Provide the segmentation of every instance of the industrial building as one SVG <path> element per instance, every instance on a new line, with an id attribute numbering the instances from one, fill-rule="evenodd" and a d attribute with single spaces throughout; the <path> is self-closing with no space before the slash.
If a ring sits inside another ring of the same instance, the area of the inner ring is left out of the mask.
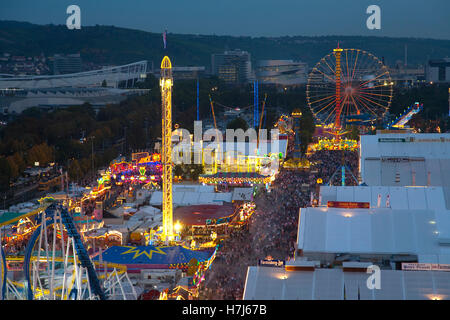
<path id="1" fill-rule="evenodd" d="M 251 55 L 246 51 L 242 51 L 239 49 L 230 51 L 226 51 L 221 54 L 212 54 L 211 59 L 211 68 L 212 74 L 218 76 L 222 80 L 229 84 L 241 84 L 250 82 L 252 80 L 252 76 Z"/>
<path id="2" fill-rule="evenodd" d="M 55 54 L 53 57 L 53 75 L 67 74 L 76 73 L 82 72 L 82 61 L 79 53 L 77 54 L 67 54 L 69 55 Z"/>
<path id="3" fill-rule="evenodd" d="M 446 83 L 450 82 L 450 58 L 445 58 L 441 59 L 437 59 L 429 60 L 426 66 L 426 78 L 428 82 L 437 83 Z"/>
<path id="4" fill-rule="evenodd" d="M 284 86 L 288 86 L 305 84 L 307 82 L 308 66 L 306 63 L 298 61 L 288 60 L 259 60 L 256 65 L 255 72 L 257 80 L 264 84 Z"/>

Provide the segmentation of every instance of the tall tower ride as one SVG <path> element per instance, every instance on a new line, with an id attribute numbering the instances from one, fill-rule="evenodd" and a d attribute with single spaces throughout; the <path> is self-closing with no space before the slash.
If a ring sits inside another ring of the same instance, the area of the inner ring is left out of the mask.
<path id="1" fill-rule="evenodd" d="M 336 113 L 334 129 L 335 129 L 337 133 L 341 128 L 341 117 L 340 119 L 342 107 L 341 106 L 341 72 L 342 74 L 341 65 L 341 54 L 343 50 L 343 49 L 339 48 L 339 43 L 337 48 L 333 50 L 335 52 L 336 62 L 335 72 L 336 92 L 336 98 L 335 96 L 336 102 Z"/>
<path id="2" fill-rule="evenodd" d="M 162 240 L 167 242 L 173 240 L 174 233 L 173 226 L 172 188 L 172 105 L 172 88 L 173 84 L 172 71 L 172 66 L 169 57 L 165 56 L 162 61 L 161 66 L 161 75 L 160 82 L 162 102 L 162 154 L 163 176 L 162 184 L 163 194 L 162 204 L 163 220 L 163 229 Z"/>
<path id="3" fill-rule="evenodd" d="M 292 113 L 293 121 L 294 135 L 295 133 L 294 148 L 293 157 L 296 159 L 301 159 L 302 157 L 301 148 L 300 127 L 300 121 L 302 114 L 301 110 L 299 109 L 295 109 Z"/>

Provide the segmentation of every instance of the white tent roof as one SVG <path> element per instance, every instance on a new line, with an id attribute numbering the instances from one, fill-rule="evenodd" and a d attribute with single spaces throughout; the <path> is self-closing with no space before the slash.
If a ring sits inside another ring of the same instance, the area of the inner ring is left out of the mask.
<path id="1" fill-rule="evenodd" d="M 214 186 L 211 191 L 205 188 L 202 191 L 202 188 L 196 189 L 199 191 L 192 191 L 193 189 L 186 189 L 190 191 L 185 191 L 173 190 L 173 204 L 178 206 L 182 206 L 204 204 L 218 204 L 220 205 L 224 202 L 232 202 L 232 192 L 222 193 L 214 192 Z M 162 205 L 162 191 L 155 191 L 152 195 L 150 201 L 150 205 Z"/>
<path id="2" fill-rule="evenodd" d="M 362 209 L 350 209 L 319 207 L 313 208 L 300 208 L 300 214 L 298 234 L 298 249 L 302 249 L 304 254 L 311 253 L 387 254 L 405 254 L 418 255 L 420 262 L 429 262 L 450 263 L 450 210 L 408 209 L 404 210 L 384 208 Z"/>
<path id="3" fill-rule="evenodd" d="M 413 176 L 415 177 L 415 186 L 443 186 L 447 207 L 450 208 L 450 133 L 436 134 L 416 134 L 408 133 L 406 134 L 388 134 L 366 135 L 361 136 L 360 163 L 360 168 L 362 181 L 368 185 L 395 186 L 409 186 L 413 185 Z"/>
<path id="4" fill-rule="evenodd" d="M 450 133 L 424 133 L 420 134 L 410 133 L 393 133 L 391 134 L 361 135 L 361 154 L 362 158 L 387 156 L 408 157 L 424 157 L 428 159 L 450 159 Z"/>
<path id="5" fill-rule="evenodd" d="M 238 200 L 251 201 L 253 198 L 253 189 L 251 188 L 234 188 L 232 198 L 233 201 Z"/>
<path id="6" fill-rule="evenodd" d="M 357 300 L 359 294 L 359 299 L 364 300 L 427 300 L 435 298 L 444 299 L 450 299 L 450 273 L 438 271 L 417 271 L 381 270 L 381 289 L 369 290 L 366 284 L 369 274 L 361 272 L 345 272 L 341 269 L 317 269 L 313 271 L 286 271 L 282 268 L 272 267 L 258 267 L 250 266 L 248 270 L 243 299 L 248 300 L 344 300 L 344 291 L 346 300 Z"/>
<path id="7" fill-rule="evenodd" d="M 446 204 L 442 187 L 406 187 L 384 186 L 321 186 L 320 190 L 322 198 L 322 204 L 326 205 L 328 200 L 329 201 L 370 202 L 370 207 L 373 208 L 377 207 L 378 195 L 381 194 L 381 202 L 380 207 L 386 207 L 386 199 L 388 194 L 390 199 L 390 207 L 393 209 L 433 209 L 446 210 Z"/>

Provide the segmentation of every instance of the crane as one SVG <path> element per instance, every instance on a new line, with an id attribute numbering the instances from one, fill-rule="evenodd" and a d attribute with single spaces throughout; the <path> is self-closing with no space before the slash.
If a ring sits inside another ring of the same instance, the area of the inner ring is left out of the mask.
<path id="1" fill-rule="evenodd" d="M 262 124 L 264 112 L 264 109 L 267 97 L 267 93 L 265 93 L 264 99 L 263 101 L 261 115 L 259 123 L 258 135 L 257 140 L 257 148 L 259 148 L 259 138 Z"/>
<path id="2" fill-rule="evenodd" d="M 209 97 L 209 98 L 211 106 L 212 113 L 214 122 L 214 128 L 217 130 L 216 120 L 214 112 L 214 109 L 213 102 L 210 94 Z"/>

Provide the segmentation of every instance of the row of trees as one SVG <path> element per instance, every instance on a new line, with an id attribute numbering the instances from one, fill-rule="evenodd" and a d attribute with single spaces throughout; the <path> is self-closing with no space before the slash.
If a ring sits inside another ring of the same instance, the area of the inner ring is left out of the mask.
<path id="1" fill-rule="evenodd" d="M 48 112 L 35 108 L 28 109 L 0 129 L 0 188 L 6 189 L 12 181 L 22 174 L 23 170 L 38 161 L 42 166 L 52 162 L 68 167 L 71 179 L 80 180 L 96 168 L 106 165 L 120 154 L 127 155 L 131 150 L 150 149 L 161 135 L 161 100 L 159 84 L 155 77 L 149 76 L 144 83 L 139 83 L 139 87 L 151 89 L 148 94 L 130 98 L 116 105 L 109 105 L 99 110 L 95 110 L 88 104 Z M 262 86 L 259 91 L 261 95 L 260 100 L 267 94 L 262 128 L 272 128 L 280 113 L 289 113 L 296 108 L 300 108 L 303 115 L 301 121 L 301 142 L 305 151 L 313 135 L 315 127 L 313 117 L 305 102 L 305 87 L 278 88 Z M 227 86 L 217 78 L 200 79 L 200 119 L 208 118 L 212 116 L 209 97 L 216 101 L 215 108 L 216 117 L 221 117 L 222 105 L 231 107 L 252 108 L 253 102 L 253 84 L 236 87 Z M 398 114 L 407 106 L 416 101 L 424 102 L 424 109 L 419 116 L 426 120 L 443 119 L 441 115 L 447 112 L 447 87 L 435 85 L 412 89 L 396 89 L 390 113 Z M 180 80 L 174 82 L 173 99 L 173 122 L 193 133 L 193 123 L 196 118 L 196 80 Z M 248 124 L 239 118 L 228 124 L 228 128 L 240 128 L 247 129 Z M 446 131 L 448 121 L 441 124 L 441 130 Z M 353 129 L 353 134 L 357 136 L 357 131 Z"/>

